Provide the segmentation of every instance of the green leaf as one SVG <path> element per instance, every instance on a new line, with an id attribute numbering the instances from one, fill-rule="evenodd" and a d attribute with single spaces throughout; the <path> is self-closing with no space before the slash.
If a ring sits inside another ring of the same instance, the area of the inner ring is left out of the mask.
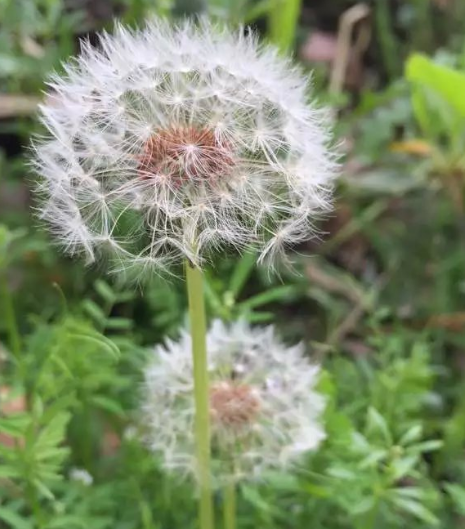
<path id="1" fill-rule="evenodd" d="M 246 486 L 242 486 L 242 494 L 245 500 L 247 501 L 259 510 L 259 511 L 268 512 L 272 511 L 272 507 L 270 503 L 264 499 L 262 497 L 256 489 L 252 487 Z"/>
<path id="2" fill-rule="evenodd" d="M 441 448 L 444 444 L 442 440 L 431 440 L 427 441 L 413 445 L 407 449 L 408 453 L 414 454 L 435 451 Z"/>
<path id="3" fill-rule="evenodd" d="M 119 403 L 112 399 L 102 395 L 95 395 L 91 400 L 96 406 L 109 412 L 120 417 L 125 417 L 125 412 Z"/>
<path id="4" fill-rule="evenodd" d="M 429 87 L 438 93 L 463 117 L 465 117 L 465 73 L 453 69 L 436 63 L 427 57 L 421 54 L 413 54 L 408 60 L 406 64 L 406 76 L 409 81 L 422 84 Z"/>
<path id="5" fill-rule="evenodd" d="M 295 492 L 300 490 L 300 484 L 297 478 L 291 474 L 275 471 L 267 472 L 264 478 L 266 482 L 271 484 L 275 490 Z"/>
<path id="6" fill-rule="evenodd" d="M 24 435 L 26 428 L 30 421 L 30 417 L 24 413 L 17 413 L 4 418 L 0 419 L 0 432 L 1 432 L 13 437 L 20 437 Z"/>
<path id="7" fill-rule="evenodd" d="M 28 520 L 19 515 L 10 509 L 2 507 L 0 507 L 0 519 L 7 523 L 13 529 L 34 529 L 32 523 Z"/>
<path id="8" fill-rule="evenodd" d="M 384 440 L 388 445 L 392 445 L 392 437 L 388 426 L 386 421 L 382 415 L 374 408 L 370 407 L 368 412 L 367 427 L 368 432 L 381 434 Z"/>
<path id="9" fill-rule="evenodd" d="M 82 302 L 82 306 L 85 312 L 96 322 L 102 326 L 105 322 L 106 317 L 103 311 L 96 303 L 89 299 L 87 299 Z"/>
<path id="10" fill-rule="evenodd" d="M 414 468 L 418 462 L 418 456 L 415 455 L 411 456 L 407 456 L 392 462 L 393 476 L 394 480 L 398 480 L 409 474 Z"/>
<path id="11" fill-rule="evenodd" d="M 216 292 L 212 284 L 212 282 L 209 278 L 207 274 L 205 274 L 204 279 L 204 287 L 205 299 L 208 305 L 214 314 L 227 319 L 228 313 L 227 309 L 223 305 L 222 301 L 220 297 Z"/>
<path id="12" fill-rule="evenodd" d="M 445 489 L 449 495 L 459 515 L 465 516 L 465 487 L 455 484 L 445 484 Z"/>
<path id="13" fill-rule="evenodd" d="M 95 333 L 79 334 L 76 333 L 68 335 L 70 339 L 80 340 L 88 342 L 105 351 L 115 360 L 119 360 L 120 356 L 120 352 L 118 347 L 109 339 L 99 333 Z"/>
<path id="14" fill-rule="evenodd" d="M 377 498 L 374 496 L 368 496 L 350 507 L 350 513 L 353 515 L 361 515 L 373 510 L 376 506 Z"/>
<path id="15" fill-rule="evenodd" d="M 330 489 L 318 484 L 308 482 L 308 483 L 303 484 L 302 489 L 310 495 L 319 498 L 326 498 L 330 497 L 331 493 Z"/>
<path id="16" fill-rule="evenodd" d="M 20 474 L 18 470 L 13 466 L 9 466 L 4 464 L 6 463 L 2 460 L 2 466 L 0 466 L 0 479 L 5 478 L 11 479 L 13 478 L 17 478 Z"/>
<path id="17" fill-rule="evenodd" d="M 357 479 L 357 474 L 348 468 L 346 468 L 342 466 L 333 466 L 328 469 L 328 474 L 333 477 L 338 479 L 339 480 L 349 480 L 351 481 Z"/>
<path id="18" fill-rule="evenodd" d="M 392 502 L 400 509 L 411 514 L 418 519 L 428 524 L 433 525 L 438 525 L 439 521 L 430 510 L 420 503 L 412 499 L 402 498 L 397 497 Z"/>
<path id="19" fill-rule="evenodd" d="M 89 525 L 87 520 L 77 515 L 64 515 L 60 516 L 57 516 L 47 524 L 47 529 L 64 529 L 75 528 L 88 529 Z"/>
<path id="20" fill-rule="evenodd" d="M 254 252 L 246 252 L 241 258 L 235 267 L 229 284 L 229 290 L 233 295 L 234 299 L 238 296 L 253 270 L 256 263 L 257 257 Z"/>
<path id="21" fill-rule="evenodd" d="M 293 298 L 302 293 L 302 288 L 295 285 L 283 285 L 271 289 L 262 293 L 256 295 L 239 304 L 241 311 L 246 311 L 274 302 L 286 300 Z"/>
<path id="22" fill-rule="evenodd" d="M 40 433 L 35 442 L 36 454 L 37 458 L 39 455 L 41 450 L 43 450 L 55 447 L 64 440 L 66 426 L 71 417 L 70 413 L 65 412 L 61 412 L 52 419 Z"/>
<path id="23" fill-rule="evenodd" d="M 258 312 L 243 313 L 245 314 L 241 315 L 245 320 L 251 323 L 264 323 L 271 322 L 275 318 L 275 314 L 273 312 L 263 311 L 256 311 Z"/>
<path id="24" fill-rule="evenodd" d="M 398 444 L 401 446 L 407 445 L 420 439 L 422 435 L 422 426 L 418 424 L 412 426 L 400 439 Z"/>
<path id="25" fill-rule="evenodd" d="M 111 330 L 128 330 L 133 329 L 134 323 L 131 319 L 118 317 L 114 317 L 106 319 L 105 324 L 105 328 Z"/>
<path id="26" fill-rule="evenodd" d="M 365 458 L 360 461 L 359 466 L 362 469 L 373 467 L 386 458 L 388 453 L 387 450 L 375 449 L 370 452 Z"/>
<path id="27" fill-rule="evenodd" d="M 95 282 L 94 287 L 97 292 L 103 300 L 109 304 L 114 304 L 116 300 L 116 295 L 107 283 L 100 279 Z"/>
<path id="28" fill-rule="evenodd" d="M 262 0 L 255 3 L 252 3 L 251 6 L 246 13 L 244 19 L 244 24 L 249 24 L 262 17 L 267 14 L 267 13 L 271 8 L 273 4 L 273 0 Z"/>
<path id="29" fill-rule="evenodd" d="M 46 498 L 50 500 L 54 500 L 56 498 L 55 497 L 53 493 L 41 480 L 37 479 L 33 481 L 33 482 L 35 486 L 42 495 Z"/>

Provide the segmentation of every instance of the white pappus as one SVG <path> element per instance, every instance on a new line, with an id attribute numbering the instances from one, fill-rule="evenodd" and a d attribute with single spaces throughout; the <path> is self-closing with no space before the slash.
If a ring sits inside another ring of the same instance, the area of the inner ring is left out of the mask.
<path id="1" fill-rule="evenodd" d="M 199 267 L 220 249 L 257 249 L 260 261 L 274 262 L 288 246 L 312 237 L 317 216 L 330 208 L 332 184 L 337 168 L 329 130 L 328 114 L 309 101 L 309 78 L 271 48 L 260 45 L 254 34 L 218 28 L 206 22 L 184 22 L 174 26 L 156 19 L 139 31 L 117 26 L 113 35 L 102 33 L 98 49 L 85 44 L 81 55 L 64 66 L 65 74 L 52 77 L 48 98 L 41 108 L 42 121 L 49 132 L 35 141 L 33 162 L 40 177 L 39 191 L 43 198 L 39 211 L 69 253 L 84 253 L 90 263 L 106 254 L 112 271 L 159 272 L 186 258 Z"/>
<path id="2" fill-rule="evenodd" d="M 243 321 L 227 325 L 215 319 L 207 335 L 207 350 L 210 380 L 209 401 L 211 421 L 212 477 L 215 487 L 230 482 L 265 479 L 268 471 L 287 469 L 297 462 L 303 453 L 316 449 L 325 436 L 320 417 L 324 408 L 324 399 L 315 388 L 320 370 L 303 356 L 303 345 L 288 347 L 278 339 L 273 327 L 252 327 Z M 160 457 L 167 470 L 182 474 L 196 476 L 196 462 L 194 429 L 195 405 L 193 392 L 191 338 L 187 331 L 183 331 L 178 341 L 169 341 L 155 348 L 153 360 L 146 370 L 143 409 L 144 423 L 148 429 L 147 440 L 149 445 Z"/>

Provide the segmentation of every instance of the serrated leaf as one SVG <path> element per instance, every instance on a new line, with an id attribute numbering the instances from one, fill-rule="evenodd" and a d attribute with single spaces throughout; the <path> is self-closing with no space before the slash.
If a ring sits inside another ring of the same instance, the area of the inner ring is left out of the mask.
<path id="1" fill-rule="evenodd" d="M 43 460 L 48 460 L 53 459 L 60 460 L 64 460 L 70 452 L 70 449 L 66 447 L 51 447 L 49 448 L 42 448 L 36 451 L 35 458 L 39 462 Z"/>
<path id="2" fill-rule="evenodd" d="M 45 497 L 50 500 L 54 500 L 56 498 L 55 497 L 53 493 L 41 480 L 37 479 L 33 481 L 34 485 L 41 494 Z"/>
<path id="3" fill-rule="evenodd" d="M 0 432 L 1 432 L 13 437 L 20 437 L 24 435 L 26 428 L 30 421 L 30 417 L 26 414 L 22 413 L 18 414 L 11 415 L 5 418 L 0 419 Z"/>
<path id="4" fill-rule="evenodd" d="M 40 450 L 52 447 L 54 447 L 63 441 L 65 436 L 65 428 L 70 419 L 71 415 L 66 412 L 61 412 L 54 417 L 40 433 L 36 439 L 35 446 L 38 454 Z"/>

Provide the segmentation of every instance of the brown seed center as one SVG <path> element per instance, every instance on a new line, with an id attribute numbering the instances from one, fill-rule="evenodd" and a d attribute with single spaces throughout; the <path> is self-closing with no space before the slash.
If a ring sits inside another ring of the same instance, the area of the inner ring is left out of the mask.
<path id="1" fill-rule="evenodd" d="M 258 397 L 251 387 L 243 384 L 236 384 L 232 382 L 222 382 L 211 386 L 210 393 L 210 408 L 213 422 L 224 427 L 235 429 L 239 429 L 251 425 L 256 418 L 260 409 L 260 402 Z"/>
<path id="2" fill-rule="evenodd" d="M 155 178 L 169 178 L 175 186 L 179 186 L 186 182 L 199 181 L 214 181 L 230 173 L 234 163 L 230 146 L 220 141 L 213 130 L 205 127 L 199 128 L 192 126 L 175 126 L 159 131 L 150 137 L 145 144 L 142 154 L 139 158 L 139 172 L 142 178 L 146 179 Z"/>

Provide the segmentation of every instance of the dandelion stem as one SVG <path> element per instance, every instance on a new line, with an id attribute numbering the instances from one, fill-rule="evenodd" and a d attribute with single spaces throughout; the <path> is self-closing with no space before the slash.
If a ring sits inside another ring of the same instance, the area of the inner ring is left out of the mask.
<path id="1" fill-rule="evenodd" d="M 0 270 L 0 297 L 3 302 L 3 310 L 7 332 L 8 333 L 9 345 L 13 354 L 18 361 L 21 351 L 20 335 L 18 329 L 12 298 L 7 279 L 6 274 L 4 270 Z"/>
<path id="2" fill-rule="evenodd" d="M 223 493 L 224 508 L 224 529 L 235 529 L 236 525 L 236 492 L 234 482 L 229 484 L 225 485 Z"/>
<path id="3" fill-rule="evenodd" d="M 194 372 L 194 393 L 196 410 L 195 421 L 195 427 L 198 473 L 200 488 L 199 521 L 201 529 L 213 529 L 213 510 L 210 465 L 210 427 L 209 404 L 209 386 L 206 341 L 206 322 L 202 274 L 200 270 L 189 263 L 186 263 L 186 274 L 189 308 L 190 329 L 192 340 L 192 348 Z"/>

